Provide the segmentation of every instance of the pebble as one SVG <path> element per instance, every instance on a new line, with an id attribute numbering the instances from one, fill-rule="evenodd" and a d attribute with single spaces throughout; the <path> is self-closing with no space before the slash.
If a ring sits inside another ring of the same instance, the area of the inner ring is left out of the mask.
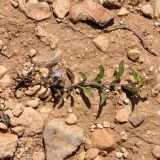
<path id="1" fill-rule="evenodd" d="M 53 118 L 46 126 L 43 133 L 44 137 L 44 141 L 46 153 L 46 159 L 49 160 L 54 160 L 52 159 L 58 160 L 62 160 L 64 159 L 76 151 L 81 144 L 83 140 L 83 129 L 75 125 L 67 125 L 63 119 Z"/>
<path id="2" fill-rule="evenodd" d="M 40 99 L 36 97 L 34 98 L 33 98 L 26 103 L 27 108 L 28 107 L 37 108 L 40 102 Z"/>
<path id="3" fill-rule="evenodd" d="M 37 111 L 30 107 L 25 107 L 23 112 L 17 119 L 17 121 L 18 125 L 23 126 L 25 129 L 24 136 L 34 136 L 34 135 L 42 133 L 44 124 L 43 118 L 41 116 Z"/>
<path id="4" fill-rule="evenodd" d="M 110 128 L 111 125 L 110 124 L 108 121 L 104 121 L 102 124 L 104 128 Z"/>
<path id="5" fill-rule="evenodd" d="M 134 61 L 138 61 L 140 55 L 140 51 L 137 49 L 130 49 L 128 52 L 127 56 L 129 60 Z"/>
<path id="6" fill-rule="evenodd" d="M 29 55 L 31 58 L 35 56 L 37 52 L 35 49 L 31 49 L 29 53 Z"/>
<path id="7" fill-rule="evenodd" d="M 1 80 L 2 76 L 5 76 L 3 75 L 7 72 L 7 68 L 5 66 L 1 65 L 0 66 L 0 78 Z"/>
<path id="8" fill-rule="evenodd" d="M 89 20 L 100 25 L 101 26 L 107 25 L 113 18 L 113 17 L 108 10 L 101 5 L 99 3 L 92 0 L 85 0 L 71 6 L 69 13 L 69 16 L 68 16 L 71 21 L 75 22 Z"/>
<path id="9" fill-rule="evenodd" d="M 11 79 L 9 75 L 4 75 L 0 80 L 0 87 L 4 88 L 8 87 L 11 83 Z"/>
<path id="10" fill-rule="evenodd" d="M 120 16 L 125 16 L 129 14 L 129 11 L 124 7 L 122 7 L 119 11 L 117 15 Z"/>
<path id="11" fill-rule="evenodd" d="M 64 18 L 67 14 L 69 12 L 70 6 L 71 5 L 70 0 L 64 0 L 58 1 L 60 0 L 54 0 L 53 3 L 52 7 L 53 5 L 53 11 L 58 18 Z"/>
<path id="12" fill-rule="evenodd" d="M 96 125 L 98 129 L 103 129 L 103 125 L 99 123 L 96 124 Z"/>
<path id="13" fill-rule="evenodd" d="M 70 125 L 76 124 L 77 122 L 77 116 L 75 114 L 71 113 L 70 113 L 68 117 L 66 118 L 65 122 Z"/>
<path id="14" fill-rule="evenodd" d="M 0 133 L 0 159 L 4 159 L 8 158 L 6 159 L 13 157 L 15 153 L 17 147 L 18 139 L 17 135 L 7 133 L 3 134 L 5 133 Z"/>
<path id="15" fill-rule="evenodd" d="M 116 152 L 115 154 L 117 158 L 122 158 L 123 157 L 123 153 L 121 152 Z"/>
<path id="16" fill-rule="evenodd" d="M 57 48 L 55 50 L 42 54 L 38 55 L 34 57 L 33 57 L 32 61 L 33 59 L 33 63 L 35 63 L 35 64 L 40 66 L 49 67 L 49 66 L 51 67 L 57 64 L 60 60 L 62 56 L 62 52 L 61 49 Z"/>
<path id="17" fill-rule="evenodd" d="M 123 130 L 120 134 L 120 137 L 122 141 L 126 141 L 128 137 L 127 133 L 124 131 Z"/>
<path id="18" fill-rule="evenodd" d="M 130 106 L 125 106 L 125 107 L 119 110 L 116 114 L 116 115 L 115 119 L 119 122 L 121 123 L 128 122 L 129 118 L 130 113 L 131 115 L 132 110 Z"/>
<path id="19" fill-rule="evenodd" d="M 19 3 L 17 1 L 13 0 L 10 1 L 13 7 L 16 8 L 18 7 Z"/>
<path id="20" fill-rule="evenodd" d="M 51 15 L 51 11 L 49 6 L 48 3 L 44 2 L 40 2 L 37 0 L 28 0 L 24 5 L 23 10 L 27 17 L 28 17 L 37 21 L 39 21 L 49 18 Z"/>
<path id="21" fill-rule="evenodd" d="M 92 133 L 92 141 L 93 147 L 103 150 L 107 151 L 114 150 L 115 146 L 115 142 L 116 144 L 115 140 L 114 135 L 104 129 L 97 129 L 93 132 Z"/>
<path id="22" fill-rule="evenodd" d="M 24 105 L 22 103 L 18 103 L 13 107 L 12 112 L 15 117 L 17 117 L 21 115 L 24 109 Z"/>
<path id="23" fill-rule="evenodd" d="M 0 130 L 5 131 L 9 130 L 8 129 L 8 128 L 4 123 L 0 122 Z"/>
<path id="24" fill-rule="evenodd" d="M 11 132 L 15 134 L 19 137 L 23 136 L 25 130 L 24 127 L 20 126 L 15 127 L 11 128 Z"/>
<path id="25" fill-rule="evenodd" d="M 159 27 L 160 26 L 160 22 L 156 21 L 155 23 L 154 21 L 154 26 L 157 27 Z"/>
<path id="26" fill-rule="evenodd" d="M 141 123 L 142 125 L 143 120 L 144 122 L 145 117 L 143 113 L 134 113 L 134 112 L 130 115 L 129 119 L 130 123 L 135 127 L 138 127 Z"/>
<path id="27" fill-rule="evenodd" d="M 91 160 L 95 159 L 98 155 L 99 151 L 99 149 L 95 148 L 91 148 L 87 150 L 85 156 L 85 160 Z"/>
<path id="28" fill-rule="evenodd" d="M 159 159 L 160 159 L 160 146 L 157 145 L 152 148 L 152 153 L 154 157 L 154 158 Z"/>
<path id="29" fill-rule="evenodd" d="M 142 13 L 146 16 L 149 16 L 147 17 L 153 18 L 153 9 L 151 5 L 149 4 L 147 4 L 141 7 L 141 9 Z"/>
<path id="30" fill-rule="evenodd" d="M 93 42 L 97 48 L 101 50 L 102 52 L 106 52 L 109 46 L 109 42 L 107 38 L 101 35 L 100 35 L 94 39 L 93 38 Z"/>

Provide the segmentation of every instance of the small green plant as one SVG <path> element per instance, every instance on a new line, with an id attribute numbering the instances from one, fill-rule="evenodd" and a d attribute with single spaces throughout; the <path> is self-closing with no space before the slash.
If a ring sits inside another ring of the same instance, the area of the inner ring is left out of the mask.
<path id="1" fill-rule="evenodd" d="M 103 66 L 101 64 L 99 67 L 99 73 L 91 80 L 89 80 L 87 74 L 84 72 L 79 72 L 80 77 L 81 75 L 81 79 L 82 80 L 77 83 L 75 83 L 75 76 L 73 72 L 68 68 L 66 70 L 66 74 L 70 82 L 70 86 L 66 86 L 64 77 L 64 73 L 61 70 L 57 69 L 55 70 L 49 69 L 49 73 L 47 77 L 43 78 L 39 81 L 34 81 L 30 78 L 29 77 L 27 82 L 27 77 L 23 78 L 21 82 L 19 82 L 17 86 L 15 91 L 16 91 L 22 87 L 27 87 L 37 85 L 42 85 L 46 87 L 51 89 L 54 100 L 55 103 L 59 104 L 63 104 L 66 98 L 67 98 L 71 97 L 72 101 L 74 99 L 74 95 L 80 93 L 81 96 L 84 96 L 88 98 L 94 96 L 93 92 L 95 87 L 98 91 L 100 98 L 99 106 L 101 107 L 105 105 L 106 104 L 107 96 L 110 92 L 114 91 L 115 87 L 119 86 L 126 91 L 127 91 L 127 94 L 136 95 L 136 97 L 139 93 L 142 86 L 148 84 L 148 81 L 138 74 L 135 69 L 131 69 L 131 73 L 134 79 L 134 82 L 130 80 L 129 80 L 127 84 L 123 84 L 121 83 L 121 79 L 124 73 L 125 69 L 125 65 L 123 59 L 119 64 L 118 68 L 115 72 L 113 79 L 110 83 L 102 83 L 102 79 L 104 78 L 105 74 L 105 70 Z M 109 90 L 109 93 L 106 91 Z M 76 91 L 78 90 L 79 92 Z"/>

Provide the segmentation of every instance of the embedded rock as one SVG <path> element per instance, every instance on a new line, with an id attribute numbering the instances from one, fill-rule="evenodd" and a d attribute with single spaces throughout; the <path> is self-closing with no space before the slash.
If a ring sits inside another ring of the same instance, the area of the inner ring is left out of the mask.
<path id="1" fill-rule="evenodd" d="M 75 125 L 71 126 L 66 124 L 64 120 L 62 119 L 52 119 L 47 125 L 45 128 L 44 133 L 44 140 L 46 152 L 46 159 L 49 160 L 63 160 L 68 156 L 75 152 L 82 142 L 83 138 L 83 130 L 79 127 Z"/>

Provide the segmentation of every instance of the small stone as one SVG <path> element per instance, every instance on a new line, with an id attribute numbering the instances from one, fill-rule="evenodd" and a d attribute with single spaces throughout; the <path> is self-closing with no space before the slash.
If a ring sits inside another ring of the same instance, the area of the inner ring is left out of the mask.
<path id="1" fill-rule="evenodd" d="M 111 125 L 110 124 L 108 121 L 104 121 L 102 124 L 104 128 L 110 128 Z"/>
<path id="2" fill-rule="evenodd" d="M 128 137 L 127 133 L 124 131 L 123 130 L 120 134 L 120 137 L 122 141 L 126 141 Z"/>
<path id="3" fill-rule="evenodd" d="M 107 38 L 101 35 L 100 35 L 94 39 L 93 42 L 96 46 L 96 47 L 102 51 L 102 52 L 106 52 L 109 46 L 109 42 Z"/>
<path id="4" fill-rule="evenodd" d="M 9 75 L 4 75 L 0 80 L 0 87 L 4 88 L 8 87 L 11 83 L 11 80 Z"/>
<path id="5" fill-rule="evenodd" d="M 159 27 L 160 26 L 160 22 L 156 21 L 155 23 L 154 21 L 154 26 L 157 27 Z"/>
<path id="6" fill-rule="evenodd" d="M 140 53 L 141 52 L 137 49 L 132 49 L 130 50 L 129 50 L 127 55 L 129 60 L 134 61 L 138 61 Z"/>
<path id="7" fill-rule="evenodd" d="M 77 116 L 75 114 L 71 113 L 70 113 L 68 117 L 66 118 L 65 122 L 70 125 L 76 124 L 77 122 Z"/>
<path id="8" fill-rule="evenodd" d="M 22 103 L 18 103 L 13 107 L 12 111 L 13 115 L 17 117 L 21 115 L 24 109 L 24 107 Z"/>
<path id="9" fill-rule="evenodd" d="M 117 15 L 120 16 L 125 16 L 129 14 L 129 11 L 124 7 L 122 7 L 118 13 Z"/>
<path id="10" fill-rule="evenodd" d="M 61 119 L 53 118 L 46 126 L 44 132 L 44 140 L 46 152 L 46 159 L 49 160 L 54 160 L 52 159 L 59 160 L 63 160 L 74 152 L 75 152 L 82 142 L 83 138 L 83 130 L 79 127 L 75 125 L 73 125 L 71 126 L 66 124 L 63 119 Z"/>
<path id="11" fill-rule="evenodd" d="M 13 128 L 14 127 L 18 126 L 18 118 L 16 117 L 14 117 L 10 119 L 10 124 Z"/>
<path id="12" fill-rule="evenodd" d="M 92 141 L 93 147 L 104 150 L 109 151 L 113 150 L 115 147 L 115 140 L 112 134 L 107 131 L 104 129 L 96 129 L 92 134 Z"/>
<path id="13" fill-rule="evenodd" d="M 32 99 L 27 102 L 26 105 L 28 107 L 37 108 L 40 102 L 40 99 L 36 97 Z"/>
<path id="14" fill-rule="evenodd" d="M 14 117 L 14 116 L 11 110 L 9 109 L 8 109 L 3 112 L 11 118 Z"/>
<path id="15" fill-rule="evenodd" d="M 125 107 L 119 110 L 116 114 L 116 120 L 121 123 L 128 122 L 129 116 L 130 115 L 132 111 L 130 106 L 125 106 Z"/>
<path id="16" fill-rule="evenodd" d="M 130 122 L 134 127 L 138 127 L 144 120 L 145 119 L 144 114 L 140 113 L 134 113 L 134 112 L 130 115 L 129 120 Z"/>
<path id="17" fill-rule="evenodd" d="M 13 157 L 16 150 L 17 145 L 18 141 L 18 137 L 16 135 L 7 133 L 6 134 L 0 133 L 0 159 L 7 159 Z"/>
<path id="18" fill-rule="evenodd" d="M 35 56 L 37 52 L 35 49 L 31 49 L 29 55 L 31 58 Z"/>
<path id="19" fill-rule="evenodd" d="M 85 160 L 91 160 L 95 159 L 98 155 L 99 151 L 99 149 L 95 148 L 91 148 L 87 150 L 85 156 Z"/>
<path id="20" fill-rule="evenodd" d="M 90 129 L 94 129 L 98 127 L 94 124 L 91 126 L 90 125 Z"/>
<path id="21" fill-rule="evenodd" d="M 8 129 L 8 128 L 4 123 L 0 122 L 0 130 L 5 131 L 9 130 Z"/>
<path id="22" fill-rule="evenodd" d="M 157 146 L 154 146 L 152 150 L 152 155 L 153 153 L 154 158 L 159 159 L 160 157 L 160 146 L 156 145 Z"/>
<path id="23" fill-rule="evenodd" d="M 123 153 L 121 152 L 116 152 L 115 154 L 117 158 L 122 158 L 123 157 Z"/>
<path id="24" fill-rule="evenodd" d="M 49 18 L 51 15 L 51 11 L 49 6 L 48 3 L 44 2 L 40 2 L 37 0 L 28 0 L 25 4 L 24 13 L 25 11 L 26 16 L 37 21 L 39 21 Z"/>
<path id="25" fill-rule="evenodd" d="M 130 101 L 127 97 L 123 102 L 124 102 L 124 104 L 128 105 Z"/>
<path id="26" fill-rule="evenodd" d="M 53 3 L 52 7 L 53 5 L 53 11 L 56 15 L 58 18 L 64 18 L 67 14 L 69 11 L 70 7 L 71 3 L 70 5 L 70 0 L 64 0 L 58 1 L 60 0 L 54 0 Z"/>
<path id="27" fill-rule="evenodd" d="M 7 71 L 7 68 L 5 66 L 1 65 L 0 66 L 0 80 L 2 78 Z"/>
<path id="28" fill-rule="evenodd" d="M 15 127 L 11 128 L 12 133 L 16 134 L 18 137 L 21 137 L 24 133 L 25 130 L 24 127 L 20 126 Z"/>
<path id="29" fill-rule="evenodd" d="M 75 3 L 75 4 L 71 6 L 69 13 L 69 19 L 74 22 L 83 21 L 89 20 L 95 23 L 101 25 L 99 26 L 104 26 L 108 24 L 112 19 L 113 21 L 113 15 L 110 14 L 110 12 L 108 12 L 108 10 L 101 5 L 99 3 L 92 0 L 86 0 L 82 1 L 78 2 L 80 3 Z"/>
<path id="30" fill-rule="evenodd" d="M 141 9 L 142 13 L 146 16 L 152 18 L 153 18 L 153 9 L 151 5 L 149 4 L 147 4 L 141 7 Z"/>
<path id="31" fill-rule="evenodd" d="M 33 136 L 37 134 L 42 133 L 43 129 L 44 122 L 41 116 L 37 111 L 30 107 L 25 107 L 23 112 L 19 117 L 17 120 L 18 125 L 23 126 L 25 129 L 24 135 L 27 136 Z"/>
<path id="32" fill-rule="evenodd" d="M 32 60 L 33 60 L 33 63 L 37 64 L 35 65 L 40 65 L 45 67 L 49 67 L 49 66 L 51 67 L 57 64 L 60 60 L 62 56 L 62 51 L 58 48 L 54 50 L 47 53 L 46 53 L 39 55 L 35 56 Z"/>
<path id="33" fill-rule="evenodd" d="M 17 8 L 19 4 L 18 3 L 17 1 L 13 0 L 10 1 L 13 7 L 16 8 Z"/>
<path id="34" fill-rule="evenodd" d="M 45 160 L 45 155 L 43 151 L 36 151 L 38 152 L 34 152 L 32 158 L 32 160 Z"/>
<path id="35" fill-rule="evenodd" d="M 102 129 L 103 129 L 103 125 L 99 123 L 96 124 L 97 128 Z"/>
<path id="36" fill-rule="evenodd" d="M 127 152 L 126 150 L 123 154 L 124 158 L 126 158 L 127 159 L 129 154 L 128 150 Z"/>
<path id="37" fill-rule="evenodd" d="M 42 67 L 44 68 L 40 68 L 39 71 L 40 71 L 42 76 L 45 77 L 47 77 L 49 72 L 48 68 Z"/>
<path id="38" fill-rule="evenodd" d="M 122 147 L 121 150 L 122 154 L 123 153 L 127 151 L 126 148 Z"/>

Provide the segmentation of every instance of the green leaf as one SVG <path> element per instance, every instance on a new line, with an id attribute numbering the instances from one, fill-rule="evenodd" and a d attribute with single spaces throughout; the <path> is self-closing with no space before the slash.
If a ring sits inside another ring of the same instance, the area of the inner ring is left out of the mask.
<path id="1" fill-rule="evenodd" d="M 106 102 L 106 92 L 104 90 L 101 94 L 100 105 L 101 106 L 105 104 Z"/>
<path id="2" fill-rule="evenodd" d="M 134 80 L 135 78 L 136 83 L 139 83 L 148 84 L 148 80 L 145 79 L 138 74 L 135 69 L 132 69 L 132 73 Z"/>
<path id="3" fill-rule="evenodd" d="M 79 72 L 79 73 L 83 80 L 82 83 L 85 83 L 87 79 L 87 77 L 85 73 L 83 72 Z"/>
<path id="4" fill-rule="evenodd" d="M 135 69 L 132 69 L 132 73 L 133 77 L 137 83 L 141 82 L 142 79 L 141 78 L 138 74 Z"/>
<path id="5" fill-rule="evenodd" d="M 93 92 L 92 92 L 90 87 L 81 87 L 83 91 L 86 96 L 93 97 Z"/>
<path id="6" fill-rule="evenodd" d="M 120 79 L 122 76 L 124 72 L 124 60 L 122 60 L 119 64 L 119 67 L 117 72 L 116 70 L 114 81 L 113 79 L 112 83 L 117 83 L 121 80 Z"/>
<path id="7" fill-rule="evenodd" d="M 119 65 L 118 74 L 118 78 L 120 79 L 124 72 L 124 60 L 122 60 Z"/>
<path id="8" fill-rule="evenodd" d="M 101 81 L 104 76 L 104 68 L 101 64 L 99 67 L 99 74 L 95 77 L 93 81 L 98 83 L 102 82 Z"/>

